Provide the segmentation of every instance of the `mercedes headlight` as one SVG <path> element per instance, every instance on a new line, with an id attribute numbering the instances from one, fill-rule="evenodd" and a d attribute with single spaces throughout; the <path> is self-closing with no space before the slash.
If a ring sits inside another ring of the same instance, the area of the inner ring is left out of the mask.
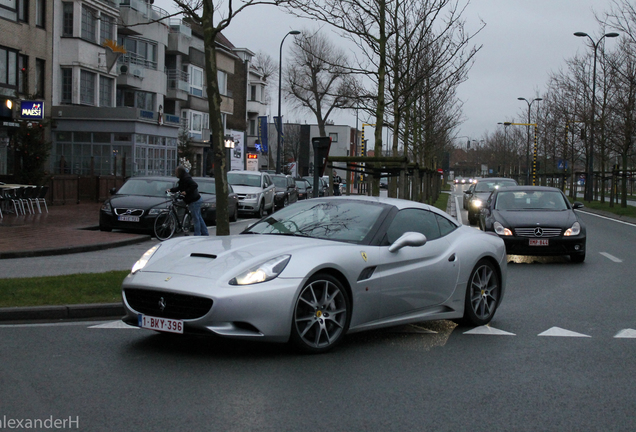
<path id="1" fill-rule="evenodd" d="M 284 269 L 288 263 L 292 255 L 283 255 L 267 261 L 257 266 L 252 268 L 229 281 L 229 285 L 249 285 L 263 282 L 271 280 L 277 277 Z"/>
<path id="2" fill-rule="evenodd" d="M 162 244 L 158 244 L 153 247 L 144 253 L 140 259 L 133 265 L 131 272 L 133 274 L 144 268 L 151 258 L 153 254 L 154 254 Z"/>
<path id="3" fill-rule="evenodd" d="M 511 230 L 507 228 L 506 228 L 500 223 L 496 221 L 495 223 L 494 221 L 493 227 L 495 231 L 495 233 L 501 236 L 511 236 L 513 235 Z"/>
<path id="4" fill-rule="evenodd" d="M 581 230 L 581 228 L 579 222 L 575 222 L 572 226 L 572 227 L 566 230 L 564 234 L 564 236 L 575 236 L 580 234 Z"/>

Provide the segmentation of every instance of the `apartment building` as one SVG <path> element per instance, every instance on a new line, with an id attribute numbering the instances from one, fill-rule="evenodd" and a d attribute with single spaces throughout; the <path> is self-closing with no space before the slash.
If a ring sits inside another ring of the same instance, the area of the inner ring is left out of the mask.
<path id="1" fill-rule="evenodd" d="M 54 23 L 52 18 L 53 2 L 44 0 L 0 0 L 0 95 L 3 100 L 10 99 L 15 102 L 28 99 L 43 103 L 45 116 L 50 112 L 52 87 L 48 78 L 52 69 L 53 33 Z M 0 176 L 12 176 L 15 169 L 13 152 L 9 145 L 10 136 L 15 126 L 14 122 L 0 122 Z M 17 120 L 20 115 L 16 107 L 13 107 L 14 116 Z"/>

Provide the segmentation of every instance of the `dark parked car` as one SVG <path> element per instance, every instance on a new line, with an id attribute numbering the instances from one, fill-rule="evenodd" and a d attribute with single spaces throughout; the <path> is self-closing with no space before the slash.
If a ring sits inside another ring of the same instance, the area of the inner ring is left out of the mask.
<path id="1" fill-rule="evenodd" d="M 319 183 L 318 196 L 321 197 L 325 196 L 325 192 L 327 191 L 328 185 L 328 180 L 326 183 L 325 180 L 321 177 L 319 177 Z M 302 177 L 309 182 L 313 189 L 314 183 L 314 177 L 312 176 L 304 176 L 306 177 Z"/>
<path id="2" fill-rule="evenodd" d="M 468 222 L 472 225 L 477 223 L 481 209 L 486 201 L 494 190 L 504 187 L 515 186 L 518 184 L 514 179 L 493 177 L 494 178 L 486 178 L 478 179 L 474 188 L 470 188 L 464 192 L 467 196 L 467 201 L 465 201 L 468 212 Z"/>
<path id="3" fill-rule="evenodd" d="M 508 254 L 541 256 L 558 255 L 569 255 L 571 261 L 579 263 L 585 261 L 586 251 L 586 228 L 574 210 L 583 207 L 583 203 L 575 202 L 572 206 L 561 190 L 556 188 L 536 186 L 519 186 L 499 189 L 492 194 L 480 216 L 480 227 L 485 231 L 494 232 L 504 240 Z"/>
<path id="4" fill-rule="evenodd" d="M 203 198 L 203 202 L 201 208 L 201 214 L 207 225 L 211 225 L 216 223 L 216 192 L 215 179 L 212 177 L 196 177 L 193 179 L 197 182 L 199 192 Z M 233 191 L 232 185 L 228 184 L 228 213 L 230 217 L 230 221 L 236 221 L 238 218 L 238 195 Z"/>
<path id="5" fill-rule="evenodd" d="M 152 232 L 157 215 L 163 211 L 171 201 L 166 194 L 166 190 L 174 187 L 177 181 L 176 177 L 166 177 L 154 176 L 152 177 L 133 177 L 128 179 L 119 190 L 111 189 L 111 195 L 103 204 L 100 210 L 99 227 L 100 231 L 110 231 L 114 229 L 120 229 Z"/>
<path id="6" fill-rule="evenodd" d="M 298 198 L 299 200 L 311 198 L 313 197 L 313 186 L 305 179 L 296 179 L 294 180 L 298 189 Z"/>
<path id="7" fill-rule="evenodd" d="M 276 188 L 275 197 L 275 208 L 278 209 L 285 207 L 289 204 L 298 201 L 298 189 L 292 176 L 281 174 L 270 175 Z"/>

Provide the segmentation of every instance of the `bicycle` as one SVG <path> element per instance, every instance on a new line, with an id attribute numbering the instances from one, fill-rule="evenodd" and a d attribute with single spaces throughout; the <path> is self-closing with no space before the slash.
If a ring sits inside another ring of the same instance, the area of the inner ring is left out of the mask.
<path id="1" fill-rule="evenodd" d="M 173 194 L 168 192 L 171 202 L 165 210 L 157 216 L 154 225 L 154 234 L 157 239 L 163 241 L 171 238 L 175 233 L 184 232 L 186 236 L 193 228 L 191 215 L 187 206 L 183 201 L 183 197 L 178 193 Z"/>

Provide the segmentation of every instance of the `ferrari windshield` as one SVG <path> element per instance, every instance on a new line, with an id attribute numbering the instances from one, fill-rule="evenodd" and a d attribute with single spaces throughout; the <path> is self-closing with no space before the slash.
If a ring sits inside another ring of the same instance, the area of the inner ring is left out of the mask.
<path id="1" fill-rule="evenodd" d="M 387 207 L 379 204 L 350 200 L 321 200 L 313 199 L 294 204 L 278 211 L 247 229 L 242 233 L 288 235 L 358 243 L 363 241 L 371 231 Z"/>
<path id="2" fill-rule="evenodd" d="M 161 197 L 166 197 L 166 190 L 175 186 L 175 181 L 167 180 L 133 178 L 125 182 L 116 194 L 152 196 Z"/>
<path id="3" fill-rule="evenodd" d="M 516 190 L 514 191 L 499 192 L 495 207 L 498 210 L 566 210 L 569 208 L 562 194 L 556 191 L 520 191 Z"/>

